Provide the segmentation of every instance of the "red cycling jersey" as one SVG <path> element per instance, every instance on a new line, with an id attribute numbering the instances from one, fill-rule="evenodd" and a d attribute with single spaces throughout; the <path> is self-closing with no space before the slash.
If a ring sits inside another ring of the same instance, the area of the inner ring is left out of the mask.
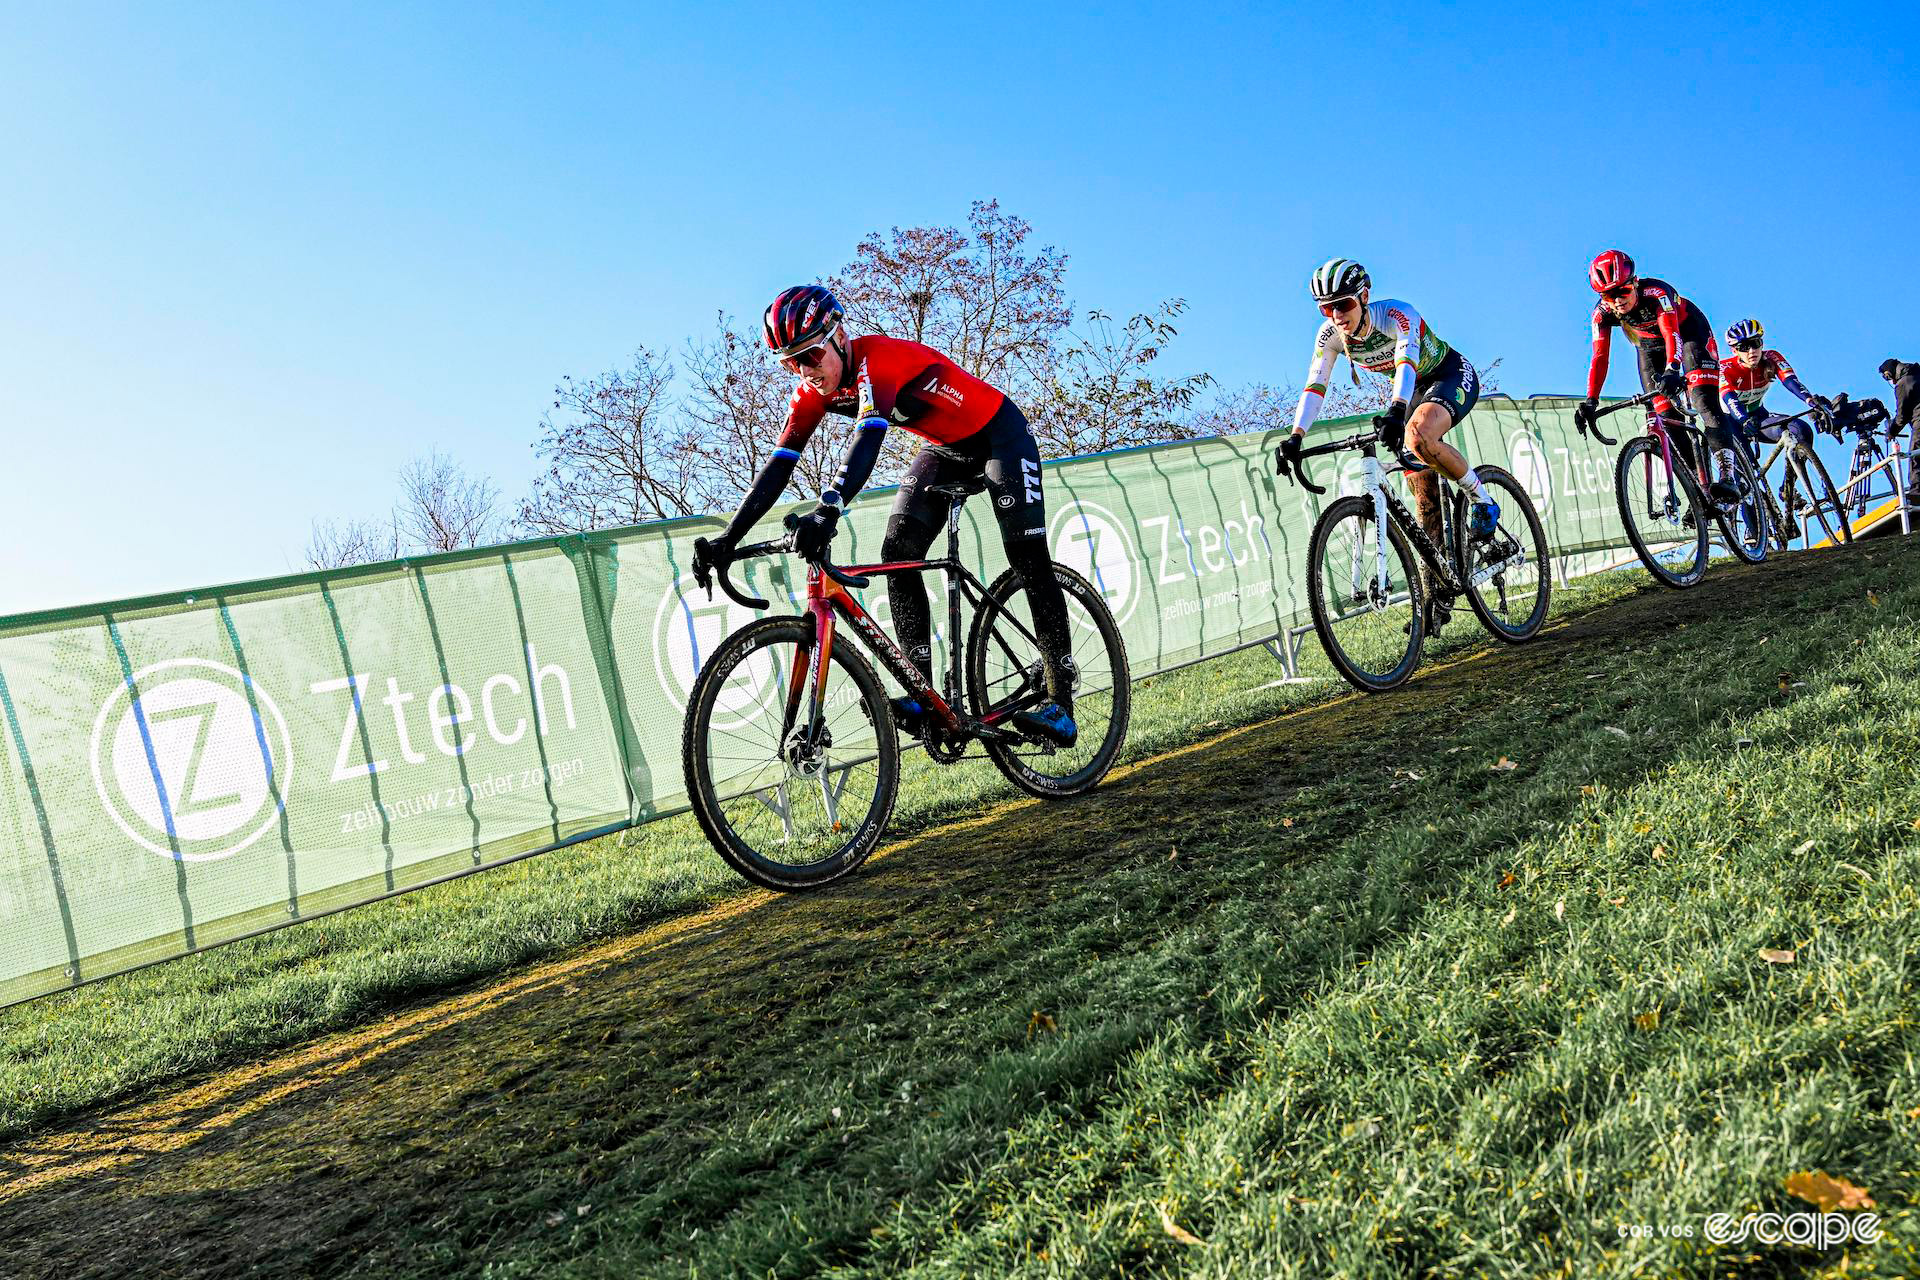
<path id="1" fill-rule="evenodd" d="M 946 356 L 920 343 L 877 335 L 852 338 L 849 356 L 850 376 L 832 396 L 822 395 L 803 381 L 795 387 L 778 447 L 799 452 L 828 412 L 901 426 L 935 444 L 953 445 L 978 433 L 1006 401 L 1002 392 L 953 364 Z"/>
<path id="2" fill-rule="evenodd" d="M 1602 302 L 1597 302 L 1591 316 L 1592 358 L 1589 375 L 1588 395 L 1597 397 L 1604 384 L 1609 361 L 1611 329 L 1619 326 L 1637 345 L 1650 346 L 1657 341 L 1663 342 L 1667 364 L 1679 363 L 1680 357 L 1681 330 L 1694 311 L 1674 287 L 1656 278 L 1642 276 L 1638 278 L 1639 295 L 1634 307 L 1623 315 L 1616 315 Z"/>
<path id="3" fill-rule="evenodd" d="M 1766 390 L 1777 377 L 1791 389 L 1797 381 L 1793 369 L 1779 352 L 1766 348 L 1759 363 L 1750 369 L 1737 355 L 1728 356 L 1719 362 L 1724 397 L 1736 397 L 1748 406 L 1757 405 L 1762 399 Z"/>

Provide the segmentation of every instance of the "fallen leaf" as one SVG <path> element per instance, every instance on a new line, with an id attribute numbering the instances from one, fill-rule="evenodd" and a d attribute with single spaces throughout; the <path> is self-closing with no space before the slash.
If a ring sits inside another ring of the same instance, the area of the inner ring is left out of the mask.
<path id="1" fill-rule="evenodd" d="M 1503 756 L 1489 768 L 1495 771 L 1509 771 L 1517 769 L 1518 764 L 1507 757 Z"/>
<path id="2" fill-rule="evenodd" d="M 1048 1014 L 1036 1010 L 1031 1014 L 1027 1030 L 1027 1038 L 1032 1039 L 1037 1033 L 1052 1033 L 1057 1031 L 1057 1025 L 1054 1019 Z"/>
<path id="3" fill-rule="evenodd" d="M 1155 1207 L 1162 1229 L 1168 1236 L 1181 1243 L 1198 1246 L 1204 1243 L 1174 1221 L 1170 1212 L 1164 1204 L 1156 1203 Z"/>
<path id="4" fill-rule="evenodd" d="M 1517 906 L 1510 909 L 1508 913 L 1502 918 L 1501 923 L 1503 927 L 1512 924 L 1517 915 Z"/>
<path id="5" fill-rule="evenodd" d="M 1285 828 L 1291 828 L 1294 824 L 1294 820 L 1290 817 L 1283 817 L 1280 824 Z"/>
<path id="6" fill-rule="evenodd" d="M 1790 856 L 1797 858 L 1803 856 L 1814 848 L 1817 842 L 1815 839 L 1809 839 L 1796 847 L 1792 852 Z"/>
<path id="7" fill-rule="evenodd" d="M 1593 796 L 1598 794 L 1598 788 L 1593 785 L 1583 785 L 1580 789 L 1580 794 L 1584 796 Z"/>
<path id="8" fill-rule="evenodd" d="M 1505 889 L 1517 882 L 1514 873 L 1508 872 L 1501 877 L 1497 887 L 1501 889 Z"/>
<path id="9" fill-rule="evenodd" d="M 1603 730 L 1623 740 L 1630 740 L 1630 735 L 1625 729 L 1610 725 L 1603 725 Z"/>
<path id="10" fill-rule="evenodd" d="M 1633 1020 L 1637 1029 L 1643 1032 L 1653 1032 L 1659 1025 L 1661 1014 L 1659 1007 L 1635 1015 Z"/>
<path id="11" fill-rule="evenodd" d="M 1626 900 L 1623 896 L 1606 899 L 1610 904 L 1619 907 L 1624 907 Z"/>
<path id="12" fill-rule="evenodd" d="M 1778 687 L 1781 692 L 1786 692 L 1791 689 L 1794 673 L 1787 671 L 1779 671 L 1777 675 Z"/>
<path id="13" fill-rule="evenodd" d="M 1651 856 L 1656 860 L 1665 858 L 1668 852 L 1664 846 L 1660 844 L 1655 844 L 1651 851 Z"/>
<path id="14" fill-rule="evenodd" d="M 544 1219 L 547 1226 L 552 1227 L 556 1227 L 564 1223 L 567 1219 L 567 1215 L 561 1211 L 555 1211 L 547 1214 Z"/>
<path id="15" fill-rule="evenodd" d="M 1177 846 L 1170 847 L 1169 862 L 1177 860 L 1178 856 Z"/>
<path id="16" fill-rule="evenodd" d="M 1565 904 L 1564 897 L 1556 902 L 1554 914 L 1557 921 L 1564 920 Z"/>
<path id="17" fill-rule="evenodd" d="M 1784 1182 L 1789 1194 L 1814 1204 L 1824 1212 L 1872 1209 L 1877 1208 L 1876 1203 L 1868 1192 L 1844 1179 L 1831 1176 L 1817 1170 L 1790 1175 Z"/>
<path id="18" fill-rule="evenodd" d="M 1794 963 L 1796 958 L 1796 951 L 1788 949 L 1779 949 L 1763 948 L 1758 952 L 1761 958 L 1771 964 L 1778 965 L 1786 965 Z"/>
<path id="19" fill-rule="evenodd" d="M 592 1204 L 583 1204 L 576 1207 L 576 1216 L 583 1217 L 587 1215 L 592 1209 Z"/>
<path id="20" fill-rule="evenodd" d="M 1878 608 L 1881 602 L 1877 593 L 1869 589 L 1866 594 L 1867 602 L 1872 606 Z"/>
<path id="21" fill-rule="evenodd" d="M 1651 830 L 1651 824 L 1642 822 L 1634 824 L 1633 828 L 1634 834 L 1648 834 Z"/>

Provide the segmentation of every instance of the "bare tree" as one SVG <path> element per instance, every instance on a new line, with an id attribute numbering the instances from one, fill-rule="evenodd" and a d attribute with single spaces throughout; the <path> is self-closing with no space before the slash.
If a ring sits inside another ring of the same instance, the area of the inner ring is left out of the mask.
<path id="1" fill-rule="evenodd" d="M 1194 435 L 1225 434 L 1290 427 L 1301 393 L 1298 385 L 1249 384 L 1229 392 L 1223 392 L 1201 408 L 1188 420 Z M 1319 416 L 1320 420 L 1381 413 L 1391 401 L 1391 379 L 1365 374 L 1356 377 L 1339 371 L 1330 381 Z M 1503 359 L 1497 358 L 1483 366 L 1476 366 L 1482 398 L 1499 393 L 1499 368 Z"/>
<path id="2" fill-rule="evenodd" d="M 412 548 L 429 553 L 450 551 L 480 546 L 500 539 L 506 531 L 497 488 L 488 478 L 469 475 L 454 459 L 436 450 L 407 464 L 400 473 L 401 505 L 395 519 L 400 532 Z"/>
<path id="3" fill-rule="evenodd" d="M 339 568 L 400 558 L 401 551 L 397 521 L 384 523 L 376 520 L 314 520 L 311 537 L 303 555 L 309 567 L 318 570 Z"/>
<path id="4" fill-rule="evenodd" d="M 1175 378 L 1156 377 L 1155 363 L 1178 333 L 1173 321 L 1187 308 L 1183 298 L 1165 300 L 1154 312 L 1137 314 L 1116 328 L 1111 316 L 1098 310 L 1088 313 L 1085 331 L 1074 333 L 1051 353 L 1045 394 L 1034 405 L 1035 431 L 1045 453 L 1051 456 L 1069 456 L 1193 437 L 1197 432 L 1186 420 L 1186 413 L 1201 390 L 1214 382 L 1206 372 Z"/>
<path id="5" fill-rule="evenodd" d="M 698 513 L 712 508 L 723 485 L 697 430 L 679 415 L 667 392 L 674 375 L 668 360 L 642 347 L 637 348 L 631 367 L 578 381 L 566 376 L 555 389 L 552 410 L 542 418 L 542 439 L 533 447 L 547 467 L 519 508 L 517 522 L 527 532 L 547 535 L 632 524 Z"/>
<path id="6" fill-rule="evenodd" d="M 965 231 L 950 227 L 893 228 L 887 237 L 871 232 L 857 245 L 854 259 L 827 281 L 846 307 L 851 328 L 922 342 L 946 353 L 956 364 L 1006 390 L 1018 392 L 1044 363 L 1055 336 L 1071 322 L 1072 312 L 1061 285 L 1069 258 L 1051 245 L 1027 250 L 1031 224 L 1001 210 L 997 200 L 973 202 Z"/>
<path id="7" fill-rule="evenodd" d="M 731 318 L 721 313 L 713 338 L 687 342 L 686 365 L 695 385 L 683 406 L 712 474 L 709 483 L 716 496 L 732 500 L 742 496 L 772 454 L 792 400 L 797 379 L 783 370 L 755 333 L 737 328 Z M 822 426 L 803 451 L 789 490 L 797 498 L 821 492 L 840 455 L 829 448 L 835 434 Z"/>
<path id="8" fill-rule="evenodd" d="M 1298 399 L 1295 389 L 1260 383 L 1252 383 L 1230 390 L 1221 390 L 1188 416 L 1186 423 L 1194 436 L 1212 436 L 1279 429 L 1291 426 Z"/>

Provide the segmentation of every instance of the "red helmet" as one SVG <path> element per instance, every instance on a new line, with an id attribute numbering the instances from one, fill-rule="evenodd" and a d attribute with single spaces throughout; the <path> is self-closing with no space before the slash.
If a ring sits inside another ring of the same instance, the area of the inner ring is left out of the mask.
<path id="1" fill-rule="evenodd" d="M 1597 292 L 1603 293 L 1631 283 L 1635 277 L 1635 264 L 1628 255 L 1618 249 L 1610 249 L 1601 253 L 1591 263 L 1589 277 L 1592 288 Z"/>
<path id="2" fill-rule="evenodd" d="M 844 311 L 834 295 L 824 286 L 813 284 L 792 287 L 781 292 L 767 308 L 763 320 L 763 335 L 766 346 L 782 357 L 789 356 L 816 343 L 842 322 Z"/>

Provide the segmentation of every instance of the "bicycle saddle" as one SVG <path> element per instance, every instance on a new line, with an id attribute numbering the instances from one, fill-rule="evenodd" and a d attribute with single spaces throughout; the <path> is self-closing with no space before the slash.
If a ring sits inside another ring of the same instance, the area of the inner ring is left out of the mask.
<path id="1" fill-rule="evenodd" d="M 927 487 L 923 492 L 956 501 L 961 500 L 970 495 L 981 492 L 986 488 L 985 476 L 976 476 L 962 480 Z"/>

